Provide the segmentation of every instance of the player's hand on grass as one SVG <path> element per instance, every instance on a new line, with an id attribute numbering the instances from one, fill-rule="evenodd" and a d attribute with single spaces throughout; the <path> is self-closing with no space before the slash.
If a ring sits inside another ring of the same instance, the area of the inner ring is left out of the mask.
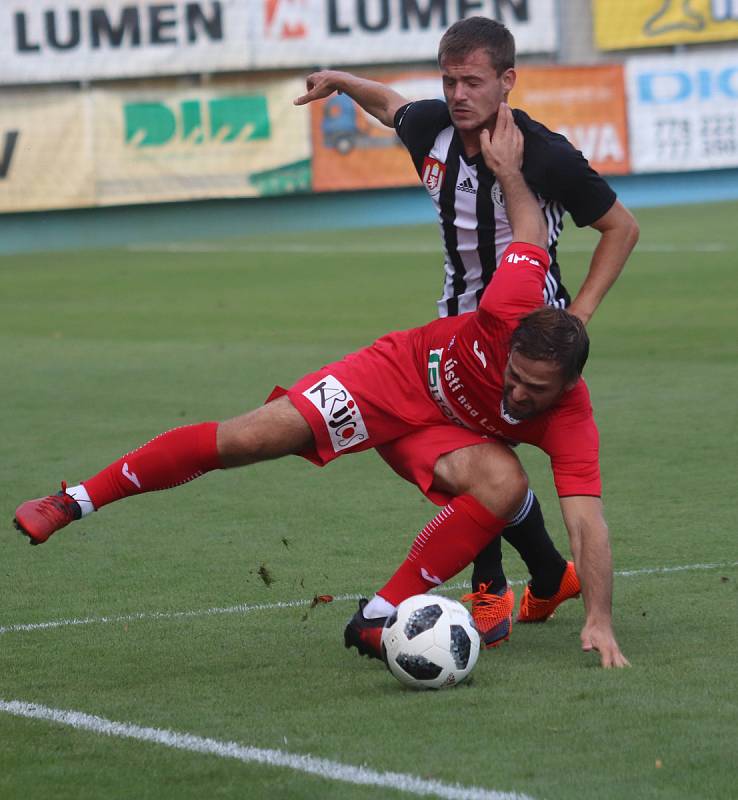
<path id="1" fill-rule="evenodd" d="M 586 652 L 596 651 L 600 653 L 601 666 L 605 668 L 619 668 L 631 666 L 629 662 L 622 653 L 615 639 L 612 629 L 608 626 L 586 623 L 581 633 L 582 650 Z"/>
<path id="2" fill-rule="evenodd" d="M 480 147 L 486 166 L 498 176 L 512 172 L 518 172 L 522 165 L 524 144 L 523 135 L 513 119 L 512 112 L 508 104 L 501 103 L 499 109 L 495 128 L 492 134 L 485 128 L 480 132 Z"/>
<path id="3" fill-rule="evenodd" d="M 293 101 L 295 105 L 303 105 L 319 99 L 327 97 L 334 93 L 339 88 L 338 79 L 339 73 L 332 70 L 323 70 L 308 75 L 306 79 L 306 87 L 308 91 L 305 94 L 298 97 Z"/>

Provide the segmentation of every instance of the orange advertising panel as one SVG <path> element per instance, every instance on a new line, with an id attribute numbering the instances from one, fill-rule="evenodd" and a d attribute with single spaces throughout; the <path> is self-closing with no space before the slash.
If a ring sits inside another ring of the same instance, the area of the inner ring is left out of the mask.
<path id="1" fill-rule="evenodd" d="M 337 93 L 324 100 L 311 104 L 311 114 L 313 157 L 313 191 L 330 191 L 394 187 L 414 185 L 419 181 L 408 153 L 393 130 L 384 126 L 364 111 L 346 95 Z M 390 86 L 409 99 L 442 97 L 440 78 L 437 73 L 416 72 L 387 75 L 374 73 L 366 76 Z"/>
<path id="2" fill-rule="evenodd" d="M 546 67 L 528 66 L 519 68 L 516 86 L 510 98 L 511 106 L 524 110 L 533 118 L 555 131 L 563 133 L 590 161 L 593 167 L 603 174 L 624 174 L 630 171 L 623 69 L 619 64 L 587 67 Z M 335 94 L 325 100 L 311 104 L 314 191 L 333 191 L 407 186 L 418 184 L 419 180 L 408 153 L 393 131 L 380 124 L 344 95 Z M 440 77 L 437 72 L 424 70 L 391 74 L 370 73 L 365 76 L 385 83 L 409 99 L 442 98 Z"/>
<path id="3" fill-rule="evenodd" d="M 623 68 L 620 64 L 583 67 L 525 67 L 519 69 L 517 83 L 510 97 L 511 106 L 523 109 L 532 117 L 553 130 L 564 134 L 575 147 L 581 151 L 595 169 L 602 174 L 627 174 L 630 170 L 627 131 L 627 116 Z"/>

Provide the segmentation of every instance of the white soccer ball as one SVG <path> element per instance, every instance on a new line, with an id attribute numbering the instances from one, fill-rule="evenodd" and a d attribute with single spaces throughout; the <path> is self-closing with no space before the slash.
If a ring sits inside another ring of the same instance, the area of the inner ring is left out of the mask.
<path id="1" fill-rule="evenodd" d="M 477 662 L 480 648 L 480 638 L 471 616 L 465 607 L 458 602 L 439 595 L 424 594 L 410 597 L 401 603 L 392 615 L 388 617 L 382 632 L 382 648 L 388 668 L 400 682 L 414 689 L 438 689 L 456 685 L 468 677 Z"/>

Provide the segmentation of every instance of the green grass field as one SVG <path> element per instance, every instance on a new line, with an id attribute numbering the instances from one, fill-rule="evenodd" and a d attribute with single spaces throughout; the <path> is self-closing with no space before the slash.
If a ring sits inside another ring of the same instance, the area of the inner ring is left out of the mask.
<path id="1" fill-rule="evenodd" d="M 738 519 L 736 501 L 738 362 L 738 204 L 640 212 L 642 243 L 591 325 L 593 352 L 587 372 L 601 434 L 606 507 L 616 560 L 615 621 L 620 645 L 634 666 L 624 671 L 602 671 L 595 656 L 579 651 L 582 603 L 570 602 L 545 626 L 517 626 L 507 645 L 482 655 L 470 685 L 437 694 L 406 691 L 380 666 L 343 649 L 342 631 L 359 595 L 370 593 L 391 573 L 435 508 L 370 453 L 345 458 L 321 471 L 296 458 L 208 476 L 179 489 L 123 501 L 62 532 L 43 547 L 30 548 L 10 524 L 17 503 L 87 477 L 130 448 L 175 425 L 233 415 L 261 403 L 270 391 L 388 331 L 432 319 L 442 270 L 435 226 L 289 236 L 142 249 L 17 256 L 0 259 L 0 364 L 2 368 L 2 602 L 0 628 L 0 798 L 391 798 L 430 793 L 432 780 L 440 797 L 500 798 L 509 791 L 537 799 L 735 798 L 738 784 Z M 276 752 L 270 763 L 227 757 L 224 743 L 205 755 L 140 739 L 6 713 L 12 700 Z M 569 552 L 545 458 L 530 448 L 520 450 L 556 541 Z M 594 236 L 568 225 L 560 255 L 567 285 L 575 290 L 584 273 Z M 380 785 L 362 785 L 354 767 L 401 774 Z M 296 755 L 339 763 L 330 775 L 311 775 Z M 505 565 L 518 593 L 526 574 L 517 556 L 507 547 Z M 309 607 L 315 594 L 336 595 L 334 603 Z M 447 593 L 458 597 L 465 575 Z"/>

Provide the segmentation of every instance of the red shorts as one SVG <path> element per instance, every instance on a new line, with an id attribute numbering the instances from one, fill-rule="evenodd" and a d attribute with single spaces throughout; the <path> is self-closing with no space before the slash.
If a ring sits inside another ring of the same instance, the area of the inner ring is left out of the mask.
<path id="1" fill-rule="evenodd" d="M 431 489 L 436 461 L 445 453 L 486 441 L 487 437 L 456 425 L 448 420 L 429 394 L 423 367 L 418 365 L 424 354 L 416 352 L 417 338 L 413 336 L 414 331 L 404 331 L 383 337 L 372 345 L 303 377 L 288 390 L 277 387 L 268 400 L 286 394 L 311 427 L 315 442 L 313 449 L 300 454 L 316 465 L 323 466 L 343 454 L 375 448 L 397 473 L 415 485 L 434 503 L 444 506 L 453 497 Z"/>

